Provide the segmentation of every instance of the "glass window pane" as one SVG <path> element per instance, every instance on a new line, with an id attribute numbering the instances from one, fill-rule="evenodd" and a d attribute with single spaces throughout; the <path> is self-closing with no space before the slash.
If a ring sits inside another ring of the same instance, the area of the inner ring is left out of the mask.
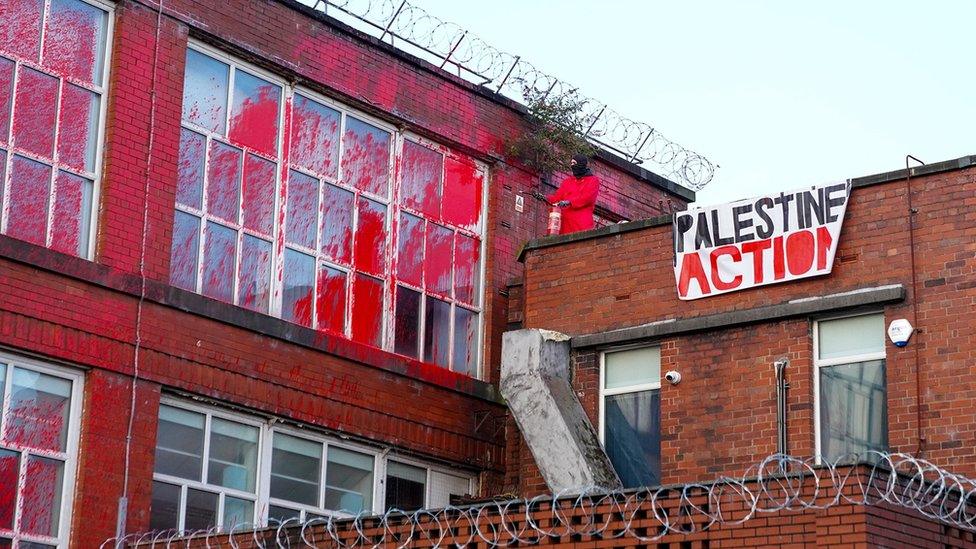
<path id="1" fill-rule="evenodd" d="M 331 446 L 328 450 L 328 456 L 325 501 L 325 508 L 355 514 L 372 508 L 373 472 L 373 456 Z"/>
<path id="2" fill-rule="evenodd" d="M 57 460 L 30 455 L 25 458 L 25 476 L 24 483 L 21 487 L 21 502 L 19 528 L 22 532 L 56 537 L 59 531 L 64 463 Z"/>
<path id="3" fill-rule="evenodd" d="M 217 141 L 212 141 L 211 146 L 207 188 L 207 212 L 233 223 L 238 223 L 238 218 L 241 176 L 241 151 Z"/>
<path id="4" fill-rule="evenodd" d="M 0 49 L 7 51 L 37 62 L 39 56 L 42 18 L 44 6 L 44 0 L 22 0 L 0 4 Z"/>
<path id="5" fill-rule="evenodd" d="M 429 222 L 427 229 L 426 250 L 424 263 L 425 277 L 425 288 L 430 291 L 449 296 L 452 288 L 453 239 L 454 235 L 453 231 L 444 227 Z"/>
<path id="6" fill-rule="evenodd" d="M 60 170 L 56 176 L 54 201 L 51 231 L 51 247 L 57 251 L 82 257 L 87 256 L 89 242 L 92 193 L 93 183 L 89 180 Z"/>
<path id="7" fill-rule="evenodd" d="M 481 275 L 480 252 L 480 241 L 476 239 L 457 233 L 455 240 L 455 264 L 454 273 L 455 295 L 456 299 L 472 305 L 480 305 L 481 297 Z"/>
<path id="8" fill-rule="evenodd" d="M 182 127 L 181 131 L 176 198 L 178 203 L 197 209 L 202 209 L 202 203 L 205 157 L 206 137 Z"/>
<path id="9" fill-rule="evenodd" d="M 240 530 L 244 527 L 253 525 L 254 521 L 254 502 L 247 500 L 226 496 L 224 500 L 224 508 L 222 525 L 222 529 L 228 532 L 237 525 L 235 532 Z"/>
<path id="10" fill-rule="evenodd" d="M 392 461 L 387 462 L 385 509 L 395 508 L 406 511 L 420 509 L 425 506 L 426 484 L 426 469 L 412 466 Z"/>
<path id="11" fill-rule="evenodd" d="M 58 72 L 77 79 L 97 85 L 101 84 L 106 36 L 106 12 L 91 5 L 77 0 L 51 0 L 44 42 L 44 64 Z"/>
<path id="12" fill-rule="evenodd" d="M 51 167 L 16 155 L 12 158 L 9 187 L 10 193 L 6 234 L 42 246 L 46 245 L 46 226 L 50 189 Z"/>
<path id="13" fill-rule="evenodd" d="M 394 349 L 396 353 L 418 359 L 420 326 L 420 307 L 422 294 L 398 285 L 396 299 Z"/>
<path id="14" fill-rule="evenodd" d="M 241 264 L 239 274 L 239 305 L 263 313 L 268 313 L 270 294 L 271 260 L 271 253 L 272 247 L 270 242 L 245 234 L 243 238 Z"/>
<path id="15" fill-rule="evenodd" d="M 187 489 L 184 530 L 189 531 L 209 529 L 217 524 L 217 516 L 218 494 L 203 491 L 194 489 Z"/>
<path id="16" fill-rule="evenodd" d="M 274 434 L 270 492 L 271 497 L 314 506 L 319 505 L 322 444 L 320 443 L 280 433 Z"/>
<path id="17" fill-rule="evenodd" d="M 28 152 L 49 158 L 53 155 L 58 86 L 58 82 L 56 78 L 21 65 L 19 72 L 14 117 L 13 139 L 17 147 Z"/>
<path id="18" fill-rule="evenodd" d="M 233 289 L 236 255 L 237 234 L 233 230 L 212 222 L 208 222 L 205 229 L 204 242 L 202 294 L 227 302 L 233 302 Z"/>
<path id="19" fill-rule="evenodd" d="M 659 390 L 653 390 L 609 396 L 605 398 L 605 446 L 607 454 L 625 488 L 660 485 L 660 399 Z"/>
<path id="20" fill-rule="evenodd" d="M 170 280 L 172 285 L 192 291 L 196 291 L 196 286 L 199 246 L 199 218 L 177 210 L 175 211 L 170 270 L 171 271 Z"/>
<path id="21" fill-rule="evenodd" d="M 17 488 L 19 481 L 20 454 L 11 450 L 0 448 L 0 486 L 4 487 L 0 499 L 0 528 L 11 530 L 14 525 L 14 519 L 17 500 Z"/>
<path id="22" fill-rule="evenodd" d="M 25 447 L 57 451 L 66 451 L 70 401 L 72 381 L 20 368 L 14 368 L 4 436 L 5 441 Z"/>
<path id="23" fill-rule="evenodd" d="M 347 274 L 340 270 L 329 267 L 325 265 L 320 265 L 318 282 L 317 307 L 317 319 L 318 329 L 330 331 L 337 334 L 345 334 L 345 312 L 347 297 L 346 282 Z"/>
<path id="24" fill-rule="evenodd" d="M 883 452 L 888 450 L 885 360 L 876 360 L 867 362 L 820 368 L 821 454 L 828 460 L 832 461 L 850 454 L 863 453 L 869 450 Z"/>
<path id="25" fill-rule="evenodd" d="M 445 177 L 443 199 L 443 219 L 456 226 L 472 230 L 476 230 L 479 226 L 482 204 L 482 175 L 473 164 L 456 160 L 448 157 L 445 161 Z"/>
<path id="26" fill-rule="evenodd" d="M 342 141 L 342 178 L 345 183 L 361 190 L 386 198 L 389 193 L 389 169 L 390 133 L 349 115 L 345 118 L 345 130 Z"/>
<path id="27" fill-rule="evenodd" d="M 827 359 L 871 353 L 884 353 L 885 328 L 883 314 L 873 314 L 818 322 L 819 344 L 819 359 Z"/>
<path id="28" fill-rule="evenodd" d="M 296 519 L 300 519 L 301 514 L 301 510 L 292 509 L 276 505 L 269 505 L 268 518 L 270 524 L 280 523 L 290 519 Z M 296 522 L 293 520 L 292 525 Z"/>
<path id="29" fill-rule="evenodd" d="M 285 237 L 287 242 L 314 249 L 317 226 L 319 183 L 317 179 L 295 171 L 290 171 L 287 193 L 287 219 Z"/>
<path id="30" fill-rule="evenodd" d="M 255 492 L 258 439 L 258 431 L 256 427 L 214 417 L 211 422 L 209 462 L 207 479 L 208 483 L 247 492 Z"/>
<path id="31" fill-rule="evenodd" d="M 423 283 L 423 273 L 424 233 L 425 223 L 421 218 L 405 213 L 401 213 L 399 227 L 399 237 L 396 262 L 397 276 L 398 280 L 420 287 Z"/>
<path id="32" fill-rule="evenodd" d="M 182 113 L 183 120 L 188 121 L 221 135 L 225 134 L 229 66 L 193 49 L 187 49 L 184 83 L 183 108 Z"/>
<path id="33" fill-rule="evenodd" d="M 453 370 L 460 373 L 473 377 L 477 376 L 480 349 L 478 343 L 478 313 L 459 307 L 455 307 Z"/>
<path id="34" fill-rule="evenodd" d="M 384 286 L 382 281 L 374 278 L 356 273 L 353 282 L 353 291 L 351 336 L 353 340 L 368 344 L 378 348 L 382 347 L 383 309 L 383 294 Z"/>
<path id="35" fill-rule="evenodd" d="M 455 496 L 463 496 L 471 493 L 470 480 L 466 477 L 452 475 L 431 470 L 430 475 L 430 496 L 427 508 L 442 508 L 451 504 L 451 498 Z"/>
<path id="36" fill-rule="evenodd" d="M 13 99 L 13 90 L 15 63 L 11 60 L 0 56 L 0 143 L 6 143 L 8 138 L 11 103 Z M 0 23 L 0 44 L 3 44 L 3 23 Z"/>
<path id="37" fill-rule="evenodd" d="M 17 549 L 57 549 L 56 546 L 35 542 L 30 542 L 22 540 L 17 545 Z M 0 542 L 0 547 L 2 547 L 2 542 Z"/>
<path id="38" fill-rule="evenodd" d="M 403 143 L 402 162 L 401 203 L 405 206 L 419 211 L 436 219 L 440 214 L 442 187 L 442 171 L 444 159 L 443 155 L 422 145 L 405 139 Z"/>
<path id="39" fill-rule="evenodd" d="M 251 148 L 270 156 L 277 156 L 278 128 L 281 94 L 281 87 L 241 70 L 234 70 L 234 89 L 230 125 L 230 138 L 235 142 Z"/>
<path id="40" fill-rule="evenodd" d="M 605 388 L 610 389 L 634 385 L 653 383 L 660 383 L 660 347 L 646 347 L 642 348 L 605 353 Z"/>
<path id="41" fill-rule="evenodd" d="M 291 162 L 315 173 L 333 179 L 337 177 L 338 165 L 340 112 L 305 97 L 297 93 L 294 97 L 292 112 L 291 141 Z"/>
<path id="42" fill-rule="evenodd" d="M 450 348 L 450 316 L 451 304 L 428 296 L 426 302 L 424 344 L 424 361 L 448 368 L 448 364 Z"/>
<path id="43" fill-rule="evenodd" d="M 357 268 L 371 274 L 383 274 L 386 270 L 386 217 L 387 207 L 383 204 L 364 198 L 360 197 L 357 204 L 358 212 L 358 221 L 355 236 L 355 263 Z"/>
<path id="44" fill-rule="evenodd" d="M 312 317 L 313 289 L 315 274 L 315 261 L 313 257 L 286 248 L 284 262 L 283 285 L 281 315 L 283 319 L 307 326 L 311 326 Z"/>
<path id="45" fill-rule="evenodd" d="M 273 162 L 263 159 L 252 154 L 248 154 L 245 158 L 242 207 L 243 226 L 266 235 L 270 236 L 273 231 L 276 182 L 275 170 L 276 166 Z"/>
<path id="46" fill-rule="evenodd" d="M 204 438 L 205 415 L 168 406 L 160 405 L 154 468 L 156 473 L 174 476 L 194 480 L 202 480 L 202 462 Z"/>
<path id="47" fill-rule="evenodd" d="M 322 208 L 323 212 L 322 232 L 320 241 L 321 251 L 326 257 L 346 265 L 351 265 L 351 254 L 352 230 L 354 203 L 354 193 L 342 189 L 333 185 L 325 184 Z"/>
<path id="48" fill-rule="evenodd" d="M 65 83 L 62 90 L 58 136 L 58 152 L 59 162 L 77 170 L 94 173 L 95 169 L 95 156 L 98 133 L 99 111 L 100 97 L 96 94 L 78 86 Z"/>
<path id="49" fill-rule="evenodd" d="M 178 486 L 153 480 L 150 513 L 150 530 L 159 531 L 179 528 L 180 487 Z"/>

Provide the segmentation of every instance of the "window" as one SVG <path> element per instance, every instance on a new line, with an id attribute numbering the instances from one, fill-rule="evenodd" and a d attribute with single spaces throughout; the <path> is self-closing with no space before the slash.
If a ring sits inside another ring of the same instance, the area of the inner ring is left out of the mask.
<path id="1" fill-rule="evenodd" d="M 816 422 L 818 455 L 827 460 L 832 461 L 854 454 L 863 454 L 867 451 L 886 451 L 888 447 L 887 420 L 884 315 L 879 313 L 815 322 L 814 329 Z"/>
<path id="2" fill-rule="evenodd" d="M 0 20 L 0 204 L 0 233 L 73 255 L 90 258 L 93 252 L 94 214 L 101 171 L 101 151 L 109 64 L 107 60 L 112 21 L 110 8 L 98 2 L 77 0 L 23 1 L 9 5 Z"/>
<path id="3" fill-rule="evenodd" d="M 0 355 L 0 399 L 3 413 L 0 422 L 0 484 L 4 488 L 0 503 L 0 547 L 64 548 L 68 546 L 72 492 L 76 464 L 81 396 L 81 375 Z"/>
<path id="4" fill-rule="evenodd" d="M 601 436 L 608 456 L 624 486 L 628 488 L 659 485 L 661 479 L 660 464 L 660 380 L 661 360 L 659 347 L 646 347 L 604 353 L 602 357 L 601 380 Z"/>

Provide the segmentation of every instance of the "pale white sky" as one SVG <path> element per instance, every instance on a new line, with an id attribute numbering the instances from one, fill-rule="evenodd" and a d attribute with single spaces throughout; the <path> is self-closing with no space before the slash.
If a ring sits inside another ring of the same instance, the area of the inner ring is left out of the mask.
<path id="1" fill-rule="evenodd" d="M 721 165 L 713 181 L 697 195 L 702 205 L 903 168 L 906 153 L 930 163 L 976 153 L 976 36 L 971 27 L 976 18 L 976 2 L 833 1 L 803 2 L 762 1 L 504 0 L 470 2 L 455 0 L 410 0 L 432 14 L 465 27 L 499 49 L 518 54 L 541 69 L 579 87 L 581 92 L 607 103 L 626 116 L 649 123 L 670 138 Z"/>

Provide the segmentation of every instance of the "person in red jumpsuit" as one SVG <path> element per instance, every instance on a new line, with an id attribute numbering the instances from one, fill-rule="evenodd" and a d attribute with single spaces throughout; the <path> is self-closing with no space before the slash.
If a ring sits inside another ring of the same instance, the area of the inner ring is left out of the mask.
<path id="1" fill-rule="evenodd" d="M 565 234 L 592 229 L 595 225 L 593 215 L 599 187 L 599 180 L 588 167 L 588 160 L 586 156 L 578 154 L 572 157 L 570 168 L 573 175 L 564 179 L 555 193 L 545 197 L 549 202 L 561 208 L 561 223 L 560 234 Z"/>

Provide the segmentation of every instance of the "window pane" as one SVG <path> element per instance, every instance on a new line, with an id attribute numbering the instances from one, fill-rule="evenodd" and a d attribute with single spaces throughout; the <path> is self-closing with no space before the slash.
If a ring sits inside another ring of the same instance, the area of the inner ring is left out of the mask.
<path id="1" fill-rule="evenodd" d="M 274 434 L 270 492 L 271 497 L 314 506 L 319 505 L 322 444 L 279 433 Z"/>
<path id="2" fill-rule="evenodd" d="M 229 67 L 223 63 L 192 49 L 187 49 L 185 73 L 182 118 L 221 135 L 225 134 L 226 109 Z"/>
<path id="3" fill-rule="evenodd" d="M 428 296 L 426 300 L 424 346 L 424 361 L 447 368 L 448 364 L 450 348 L 450 316 L 451 304 Z"/>
<path id="4" fill-rule="evenodd" d="M 874 314 L 818 322 L 819 344 L 819 359 L 828 359 L 841 357 L 884 352 L 884 345 L 885 331 L 883 314 Z"/>
<path id="5" fill-rule="evenodd" d="M 357 273 L 353 281 L 352 324 L 351 339 L 377 347 L 382 347 L 383 307 L 383 281 Z"/>
<path id="6" fill-rule="evenodd" d="M 338 171 L 339 136 L 340 112 L 300 95 L 295 94 L 292 113 L 291 162 L 320 175 L 335 179 Z"/>
<path id="7" fill-rule="evenodd" d="M 863 453 L 869 450 L 884 451 L 888 450 L 885 360 L 866 362 L 820 368 L 821 454 L 827 459 L 833 461 L 848 454 Z"/>
<path id="8" fill-rule="evenodd" d="M 398 285 L 396 301 L 394 349 L 396 353 L 418 359 L 420 324 L 420 307 L 422 294 Z"/>
<path id="9" fill-rule="evenodd" d="M 11 163 L 9 207 L 6 232 L 10 236 L 31 242 L 42 246 L 46 245 L 46 226 L 50 189 L 51 167 L 19 156 L 14 156 Z"/>
<path id="10" fill-rule="evenodd" d="M 605 353 L 605 388 L 610 389 L 634 385 L 653 383 L 660 383 L 660 347 L 646 347 L 632 350 Z"/>
<path id="11" fill-rule="evenodd" d="M 323 214 L 322 231 L 320 243 L 322 254 L 336 261 L 347 265 L 351 264 L 351 257 L 352 227 L 354 203 L 354 193 L 342 189 L 333 185 L 325 184 L 323 202 Z"/>
<path id="12" fill-rule="evenodd" d="M 238 526 L 253 525 L 254 519 L 254 502 L 247 500 L 235 498 L 227 496 L 224 501 L 224 509 L 222 525 L 224 531 L 230 531 L 233 527 Z M 237 528 L 235 532 L 241 529 Z"/>
<path id="13" fill-rule="evenodd" d="M 239 302 L 240 306 L 264 313 L 268 312 L 270 293 L 271 259 L 271 243 L 246 234 L 243 238 L 241 263 L 239 275 Z"/>
<path id="14" fill-rule="evenodd" d="M 451 500 L 452 496 L 463 496 L 471 493 L 470 482 L 467 477 L 462 477 L 431 470 L 430 475 L 430 498 L 427 504 L 427 508 L 441 508 L 451 504 Z"/>
<path id="15" fill-rule="evenodd" d="M 5 426 L 4 440 L 25 447 L 57 451 L 66 451 L 70 399 L 72 382 L 68 380 L 29 370 L 14 368 L 13 373 L 9 406 Z"/>
<path id="16" fill-rule="evenodd" d="M 87 257 L 90 231 L 90 222 L 92 194 L 92 182 L 88 180 L 64 171 L 59 171 L 55 183 L 54 207 L 51 231 L 51 247 L 58 251 L 82 257 Z"/>
<path id="17" fill-rule="evenodd" d="M 328 452 L 325 504 L 326 509 L 337 510 L 355 514 L 363 510 L 372 508 L 373 470 L 373 460 L 372 456 L 335 447 L 329 447 Z"/>
<path id="18" fill-rule="evenodd" d="M 659 390 L 654 390 L 608 396 L 605 401 L 605 446 L 608 456 L 625 487 L 655 486 L 660 483 L 660 399 Z"/>
<path id="19" fill-rule="evenodd" d="M 80 87 L 65 83 L 62 92 L 58 138 L 58 148 L 59 162 L 77 170 L 95 173 L 95 157 L 98 129 L 100 96 Z"/>
<path id="20" fill-rule="evenodd" d="M 180 486 L 154 481 L 152 482 L 152 490 L 150 516 L 150 530 L 166 530 L 179 528 L 179 520 Z"/>
<path id="21" fill-rule="evenodd" d="M 64 463 L 57 460 L 30 455 L 25 458 L 25 479 L 21 488 L 20 531 L 33 534 L 53 536 L 58 536 L 61 505 Z"/>
<path id="22" fill-rule="evenodd" d="M 445 179 L 443 197 L 443 219 L 448 222 L 460 227 L 474 230 L 479 226 L 482 204 L 482 175 L 473 164 L 456 160 L 448 157 L 445 161 Z"/>
<path id="23" fill-rule="evenodd" d="M 347 276 L 345 272 L 320 264 L 318 283 L 317 306 L 317 317 L 318 329 L 330 331 L 339 334 L 345 334 L 345 310 L 347 297 L 346 282 Z"/>
<path id="24" fill-rule="evenodd" d="M 227 302 L 233 302 L 233 287 L 236 258 L 236 232 L 213 222 L 208 222 L 205 229 L 202 294 Z"/>
<path id="25" fill-rule="evenodd" d="M 202 479 L 202 458 L 203 454 L 205 415 L 161 404 L 159 414 L 154 470 L 157 473 L 179 477 L 198 481 Z"/>
<path id="26" fill-rule="evenodd" d="M 479 353 L 480 349 L 478 343 L 478 313 L 459 307 L 455 307 L 454 349 L 453 356 L 453 370 L 460 373 L 473 377 L 477 376 Z"/>
<path id="27" fill-rule="evenodd" d="M 387 207 L 383 204 L 364 198 L 360 197 L 357 204 L 358 212 L 358 222 L 355 237 L 355 261 L 357 269 L 373 274 L 381 274 L 385 272 L 386 246 L 386 215 Z"/>
<path id="28" fill-rule="evenodd" d="M 205 136 L 183 128 L 181 132 L 176 199 L 178 203 L 197 209 L 201 209 L 202 205 L 205 153 L 206 141 Z"/>
<path id="29" fill-rule="evenodd" d="M 106 33 L 106 13 L 102 10 L 78 0 L 52 0 L 44 40 L 44 64 L 53 69 L 74 78 L 97 85 L 101 84 Z"/>
<path id="30" fill-rule="evenodd" d="M 21 65 L 19 72 L 14 118 L 13 138 L 18 148 L 42 156 L 50 158 L 53 154 L 58 86 L 58 79 Z"/>
<path id="31" fill-rule="evenodd" d="M 171 272 L 170 278 L 171 284 L 184 289 L 195 291 L 196 285 L 199 245 L 199 218 L 180 211 L 175 211 L 170 270 Z"/>
<path id="32" fill-rule="evenodd" d="M 13 85 L 15 65 L 13 61 L 0 56 L 0 143 L 6 143 L 8 139 L 11 103 L 13 99 Z M 3 23 L 0 23 L 0 44 L 3 43 Z"/>
<path id="33" fill-rule="evenodd" d="M 194 489 L 187 489 L 184 530 L 189 531 L 209 529 L 217 524 L 217 516 L 218 496 L 217 494 Z"/>
<path id="34" fill-rule="evenodd" d="M 301 511 L 275 505 L 269 505 L 268 517 L 269 521 L 273 525 L 275 520 L 279 523 L 291 519 L 300 519 Z M 291 523 L 294 524 L 294 520 Z"/>
<path id="35" fill-rule="evenodd" d="M 342 178 L 345 183 L 361 190 L 384 197 L 388 197 L 390 133 L 350 116 L 345 117 L 345 130 L 342 141 Z"/>
<path id="36" fill-rule="evenodd" d="M 442 295 L 450 295 L 452 287 L 453 240 L 454 234 L 452 230 L 429 222 L 427 229 L 426 251 L 424 264 L 425 272 L 425 286 L 428 291 L 432 291 Z"/>
<path id="37" fill-rule="evenodd" d="M 239 200 L 241 177 L 241 151 L 217 141 L 212 141 L 208 173 L 207 192 L 207 207 L 208 213 L 222 218 L 233 223 L 238 223 Z"/>
<path id="38" fill-rule="evenodd" d="M 281 88 L 264 80 L 241 70 L 234 70 L 234 89 L 231 116 L 230 138 L 234 141 L 270 156 L 277 156 L 278 123 L 280 110 Z"/>
<path id="39" fill-rule="evenodd" d="M 408 140 L 403 140 L 402 165 L 401 204 L 418 211 L 437 219 L 440 215 L 442 188 L 442 171 L 444 159 L 440 153 Z"/>
<path id="40" fill-rule="evenodd" d="M 389 461 L 387 465 L 385 509 L 394 508 L 407 511 L 423 508 L 426 491 L 426 469 L 407 465 L 396 462 Z"/>
<path id="41" fill-rule="evenodd" d="M 14 524 L 14 518 L 17 500 L 17 488 L 19 480 L 19 453 L 6 449 L 0 448 L 0 486 L 4 487 L 0 495 L 0 528 L 7 529 L 12 529 Z"/>
<path id="42" fill-rule="evenodd" d="M 424 222 L 421 218 L 405 213 L 401 213 L 399 228 L 399 237 L 397 255 L 397 279 L 418 287 L 422 286 L 424 241 Z"/>
<path id="43" fill-rule="evenodd" d="M 272 162 L 248 153 L 245 159 L 244 170 L 242 215 L 244 226 L 250 229 L 270 236 L 273 231 L 276 181 L 275 172 L 276 165 Z"/>
<path id="44" fill-rule="evenodd" d="M 258 428 L 215 417 L 211 421 L 209 465 L 207 478 L 208 483 L 247 492 L 255 492 L 255 486 L 258 434 Z"/>
<path id="45" fill-rule="evenodd" d="M 455 297 L 463 302 L 477 306 L 481 300 L 481 275 L 480 252 L 480 242 L 476 239 L 457 233 L 455 240 L 455 266 L 454 271 Z"/>
<path id="46" fill-rule="evenodd" d="M 44 0 L 22 0 L 11 2 L 3 2 L 0 6 L 0 48 L 7 51 L 34 61 L 38 60 L 40 45 L 41 28 Z"/>
<path id="47" fill-rule="evenodd" d="M 287 242 L 313 249 L 315 248 L 315 238 L 317 229 L 318 199 L 319 185 L 318 180 L 307 175 L 294 171 L 290 171 L 287 193 L 287 219 L 285 237 Z"/>
<path id="48" fill-rule="evenodd" d="M 283 287 L 281 314 L 283 319 L 311 327 L 312 313 L 313 288 L 315 273 L 315 262 L 313 257 L 286 248 L 284 262 Z"/>

